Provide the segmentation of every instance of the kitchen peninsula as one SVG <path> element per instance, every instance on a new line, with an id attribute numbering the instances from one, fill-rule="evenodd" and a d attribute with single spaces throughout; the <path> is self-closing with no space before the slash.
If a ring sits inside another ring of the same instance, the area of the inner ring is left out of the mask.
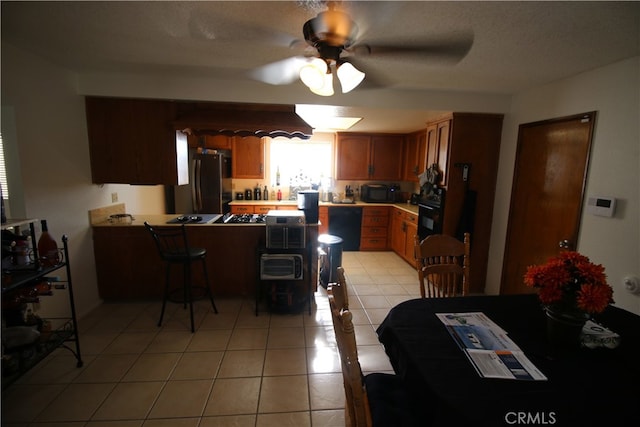
<path id="1" fill-rule="evenodd" d="M 157 215 L 133 214 L 124 221 L 113 221 L 111 215 L 124 215 L 124 204 L 95 210 L 90 213 L 99 292 L 101 297 L 106 301 L 161 299 L 165 273 L 153 242 L 144 226 L 145 221 L 157 225 L 164 225 L 176 218 L 177 214 Z M 215 223 L 195 224 L 186 223 L 190 245 L 207 248 L 207 266 L 210 276 L 212 288 L 216 296 L 254 296 L 258 275 L 257 255 L 260 248 L 265 246 L 265 230 L 264 223 L 225 224 L 219 221 Z M 404 212 L 417 212 L 417 206 L 405 204 L 374 204 L 359 202 L 347 205 L 320 202 L 320 212 L 332 206 L 368 208 L 400 209 Z M 232 209 L 240 207 L 263 207 L 297 209 L 296 201 L 241 201 L 231 203 Z M 308 233 L 315 235 L 324 232 L 321 227 L 308 225 Z M 202 280 L 197 269 L 193 272 L 195 281 Z M 310 286 L 315 286 L 316 278 L 310 276 Z M 384 249 L 388 249 L 386 236 Z M 180 280 L 176 268 L 176 280 Z M 310 242 L 316 241 L 311 237 Z"/>

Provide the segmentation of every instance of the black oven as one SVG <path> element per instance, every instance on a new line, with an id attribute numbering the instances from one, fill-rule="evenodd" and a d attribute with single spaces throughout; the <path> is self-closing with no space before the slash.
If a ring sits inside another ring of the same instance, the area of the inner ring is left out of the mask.
<path id="1" fill-rule="evenodd" d="M 433 189 L 429 195 L 421 200 L 418 205 L 418 235 L 421 240 L 432 234 L 442 234 L 443 217 L 445 197 L 445 189 Z"/>

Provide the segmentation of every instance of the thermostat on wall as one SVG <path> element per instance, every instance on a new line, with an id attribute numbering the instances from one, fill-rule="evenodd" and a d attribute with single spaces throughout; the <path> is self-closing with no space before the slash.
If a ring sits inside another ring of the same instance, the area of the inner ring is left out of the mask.
<path id="1" fill-rule="evenodd" d="M 608 217 L 612 217 L 614 214 L 616 202 L 616 198 L 606 197 L 593 196 L 588 198 L 587 209 L 588 212 L 593 215 Z"/>

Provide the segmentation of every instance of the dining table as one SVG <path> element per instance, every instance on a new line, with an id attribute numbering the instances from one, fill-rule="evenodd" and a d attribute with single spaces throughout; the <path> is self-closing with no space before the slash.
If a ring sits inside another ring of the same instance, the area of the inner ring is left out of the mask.
<path id="1" fill-rule="evenodd" d="M 447 298 L 424 298 L 408 300 L 393 307 L 377 329 L 378 337 L 397 375 L 401 376 L 412 395 L 419 401 L 425 426 L 470 427 L 527 426 L 640 426 L 640 316 L 612 305 L 591 320 L 618 334 L 619 339 L 607 347 L 599 345 L 591 349 L 578 344 L 573 351 L 556 353 L 547 340 L 545 311 L 535 294 L 518 295 L 484 295 Z M 437 313 L 473 313 L 482 313 L 499 326 L 543 375 L 543 380 L 481 377 L 462 346 L 455 340 Z"/>

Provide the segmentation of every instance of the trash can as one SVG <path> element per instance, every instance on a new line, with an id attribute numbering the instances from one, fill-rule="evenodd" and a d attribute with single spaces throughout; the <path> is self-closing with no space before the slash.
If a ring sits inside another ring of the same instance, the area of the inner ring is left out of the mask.
<path id="1" fill-rule="evenodd" d="M 329 283 L 333 283 L 337 281 L 337 269 L 342 263 L 343 239 L 337 236 L 328 234 L 320 234 L 318 238 L 319 270 L 319 279 L 320 285 L 326 289 Z"/>

